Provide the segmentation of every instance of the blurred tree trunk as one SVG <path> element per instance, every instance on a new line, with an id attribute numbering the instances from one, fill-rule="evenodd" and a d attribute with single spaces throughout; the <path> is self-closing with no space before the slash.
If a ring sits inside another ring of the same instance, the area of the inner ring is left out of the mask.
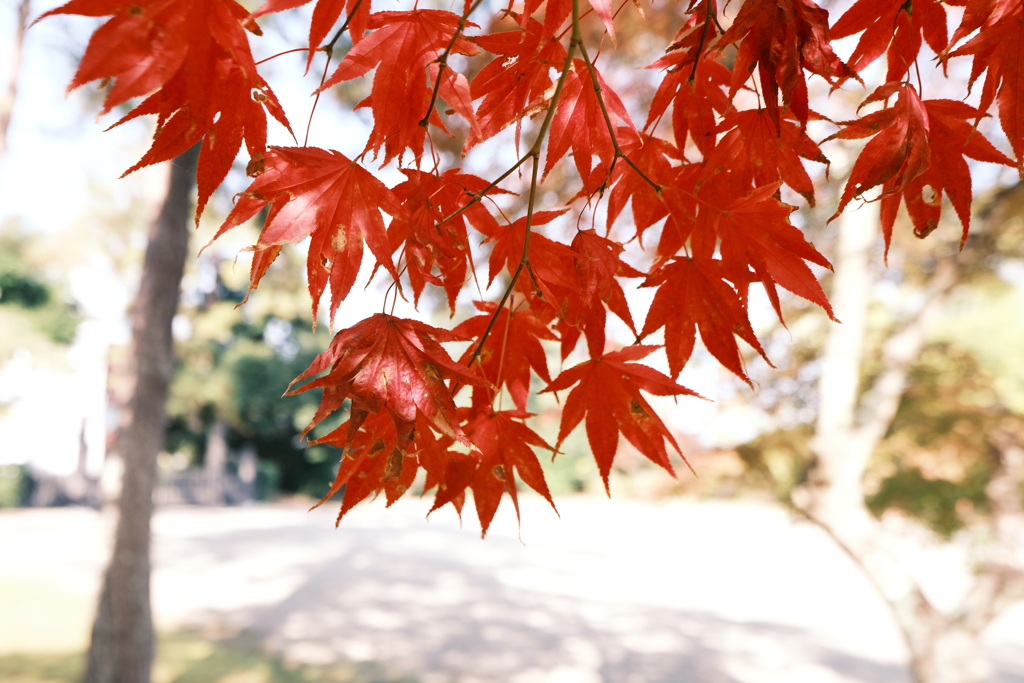
<path id="1" fill-rule="evenodd" d="M 160 212 L 151 228 L 139 290 L 132 313 L 131 371 L 134 386 L 127 407 L 128 417 L 117 434 L 114 450 L 124 463 L 113 552 L 104 579 L 88 653 L 85 683 L 149 683 L 154 652 L 154 636 L 150 604 L 150 531 L 157 458 L 165 437 L 165 407 L 173 366 L 171 323 L 178 305 L 181 280 L 188 249 L 195 169 L 199 150 L 198 145 L 171 162 L 168 189 Z"/>
<path id="2" fill-rule="evenodd" d="M 816 431 L 810 447 L 816 459 L 806 484 L 793 492 L 793 504 L 828 533 L 861 568 L 890 607 L 911 654 L 913 676 L 921 683 L 979 683 L 985 678 L 986 664 L 979 639 L 983 630 L 1024 586 L 1024 576 L 997 558 L 978 563 L 973 589 L 960 610 L 952 614 L 941 612 L 928 600 L 914 576 L 900 563 L 892 551 L 898 541 L 866 508 L 863 478 L 871 458 L 891 426 L 905 390 L 909 369 L 925 344 L 927 331 L 961 278 L 961 271 L 972 257 L 967 251 L 942 257 L 925 288 L 923 305 L 885 341 L 878 353 L 880 370 L 866 390 L 861 390 L 868 312 L 875 277 L 871 265 L 878 232 L 878 203 L 841 215 L 831 298 L 836 314 L 843 324 L 831 325 L 821 360 Z M 1019 518 L 1020 504 L 1016 491 L 1024 468 L 1024 452 L 1010 442 L 1002 450 L 1001 468 L 989 486 L 996 546 L 1013 534 L 1006 520 Z"/>
<path id="3" fill-rule="evenodd" d="M 8 76 L 5 92 L 0 97 L 0 159 L 4 156 L 7 146 L 8 130 L 17 95 L 20 66 L 24 40 L 30 8 L 30 0 L 21 0 L 17 9 L 16 29 L 14 38 L 10 41 L 8 60 L 10 72 Z"/>

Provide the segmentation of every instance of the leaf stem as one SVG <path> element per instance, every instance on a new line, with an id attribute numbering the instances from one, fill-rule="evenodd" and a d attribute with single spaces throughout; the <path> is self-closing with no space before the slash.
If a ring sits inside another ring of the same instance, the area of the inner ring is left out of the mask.
<path id="1" fill-rule="evenodd" d="M 485 195 L 499 183 L 510 175 L 522 165 L 531 156 L 528 154 L 522 157 L 511 167 L 503 173 L 500 176 L 479 192 L 466 192 L 474 198 L 441 221 L 442 225 L 448 222 L 461 214 L 469 208 L 483 199 Z"/>
<path id="2" fill-rule="evenodd" d="M 705 0 L 705 19 L 700 39 L 697 48 L 691 72 L 687 80 L 692 83 L 695 79 L 698 65 L 706 42 L 709 25 L 709 21 L 713 19 L 721 31 L 720 23 L 719 25 L 716 13 L 712 12 L 712 0 Z"/>
<path id="3" fill-rule="evenodd" d="M 332 48 L 328 48 L 324 51 L 329 55 L 321 78 L 320 85 L 317 90 L 312 108 L 307 123 L 307 128 L 303 143 L 303 147 L 308 147 L 308 142 L 313 116 L 318 105 L 321 94 L 320 88 L 322 88 L 327 75 L 333 54 Z"/>
<path id="4" fill-rule="evenodd" d="M 311 48 L 305 47 L 307 48 L 296 48 L 284 51 L 271 56 L 254 63 L 257 66 L 281 56 L 292 53 L 297 52 L 308 52 Z"/>

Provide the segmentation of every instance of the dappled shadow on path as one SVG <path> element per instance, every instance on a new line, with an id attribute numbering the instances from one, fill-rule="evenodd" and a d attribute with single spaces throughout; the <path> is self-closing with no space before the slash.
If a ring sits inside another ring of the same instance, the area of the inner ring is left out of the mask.
<path id="1" fill-rule="evenodd" d="M 701 591 L 700 585 L 686 585 L 683 566 L 679 582 L 625 597 L 610 584 L 607 596 L 586 582 L 595 572 L 609 584 L 648 582 L 642 558 L 633 564 L 623 557 L 609 570 L 605 553 L 525 547 L 513 538 L 495 537 L 482 544 L 456 527 L 440 525 L 424 530 L 365 528 L 350 524 L 336 531 L 302 525 L 274 535 L 273 557 L 266 557 L 267 583 L 275 570 L 291 591 L 266 604 L 205 612 L 199 622 L 230 624 L 239 639 L 258 642 L 270 651 L 295 661 L 323 663 L 340 659 L 383 661 L 414 673 L 425 683 L 525 682 L 591 683 L 601 681 L 620 683 L 690 682 L 705 683 L 870 681 L 874 683 L 910 683 L 905 666 L 863 657 L 826 642 L 807 629 L 763 620 L 734 619 L 686 606 L 672 593 Z M 266 530 L 228 531 L 172 540 L 165 550 L 199 568 L 201 564 L 222 564 L 265 554 Z"/>

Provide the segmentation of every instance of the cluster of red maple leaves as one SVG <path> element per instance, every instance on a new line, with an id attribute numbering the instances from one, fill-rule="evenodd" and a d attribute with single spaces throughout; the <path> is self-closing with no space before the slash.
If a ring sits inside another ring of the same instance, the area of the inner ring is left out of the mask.
<path id="1" fill-rule="evenodd" d="M 837 124 L 836 139 L 870 138 L 853 166 L 837 211 L 876 187 L 887 245 L 901 201 L 920 237 L 936 228 L 945 194 L 967 233 L 972 184 L 966 158 L 1020 167 L 1024 142 L 1024 11 L 1019 0 L 858 0 L 830 27 L 828 13 L 811 0 L 744 0 L 727 16 L 714 0 L 679 4 L 680 32 L 652 68 L 661 76 L 643 128 L 638 129 L 618 95 L 605 83 L 583 38 L 582 22 L 599 20 L 613 44 L 618 13 L 641 9 L 597 0 L 522 0 L 499 12 L 496 32 L 484 33 L 471 21 L 482 0 L 466 0 L 461 14 L 435 9 L 372 12 L 371 0 L 316 0 L 309 35 L 307 68 L 323 52 L 331 60 L 345 31 L 350 46 L 318 92 L 374 72 L 365 101 L 374 121 L 363 155 L 355 160 L 319 147 L 267 147 L 267 113 L 291 130 L 282 107 L 252 60 L 248 32 L 260 36 L 256 17 L 305 5 L 309 0 L 270 0 L 252 14 L 232 0 L 75 0 L 49 13 L 112 17 L 94 33 L 71 88 L 98 79 L 110 81 L 103 112 L 136 97 L 145 98 L 122 120 L 156 114 L 154 143 L 135 168 L 167 160 L 200 142 L 198 215 L 246 142 L 251 180 L 217 235 L 269 209 L 253 257 L 251 287 L 256 286 L 285 244 L 309 240 L 307 272 L 313 311 L 329 289 L 331 317 L 351 290 L 367 246 L 377 266 L 418 301 L 428 285 L 444 291 L 452 311 L 474 265 L 474 244 L 490 243 L 489 277 L 509 280 L 501 301 L 476 303 L 479 314 L 447 330 L 381 313 L 343 329 L 298 381 L 323 393 L 311 427 L 346 407 L 349 420 L 319 441 L 342 447 L 340 467 L 331 494 L 345 486 L 341 515 L 366 497 L 383 491 L 390 505 L 410 487 L 422 467 L 437 507 L 450 503 L 461 511 L 469 489 L 485 532 L 504 493 L 517 504 L 517 478 L 551 501 L 536 449 L 554 452 L 581 421 L 606 485 L 621 436 L 652 461 L 671 471 L 667 445 L 681 453 L 675 438 L 644 397 L 693 394 L 675 381 L 693 353 L 697 335 L 720 364 L 747 381 L 737 337 L 764 356 L 747 315 L 749 286 L 762 285 L 780 318 L 779 286 L 832 311 L 808 263 L 830 266 L 788 219 L 794 207 L 780 201 L 783 184 L 813 205 L 813 184 L 803 162 L 829 163 L 807 132 L 808 121 L 819 117 L 809 103 L 808 78 L 815 75 L 834 88 L 858 84 L 866 67 L 885 56 L 885 82 L 862 100 L 873 112 Z M 542 179 L 570 152 L 581 182 L 580 197 L 606 196 L 609 228 L 631 204 L 631 239 L 662 223 L 646 273 L 622 261 L 623 243 L 582 228 L 568 245 L 541 234 L 563 212 L 535 209 Z M 456 114 L 467 123 L 466 152 L 514 125 L 518 161 L 493 181 L 423 162 L 426 143 Z M 971 84 L 984 77 L 978 107 L 951 100 L 921 100 L 919 67 L 924 42 L 943 65 L 952 57 L 972 56 Z M 550 446 L 525 423 L 531 383 L 536 375 L 549 392 L 566 391 L 558 442 Z M 529 168 L 531 182 L 523 216 L 513 220 L 495 216 L 482 199 L 503 192 L 502 181 Z M 590 359 L 551 378 L 542 341 L 559 342 L 564 361 L 584 337 Z M 627 278 L 657 290 L 650 310 L 638 331 L 621 284 Z M 976 128 L 994 103 L 1017 162 L 1000 153 Z M 633 331 L 637 344 L 609 352 L 605 335 L 608 310 Z M 365 167 L 365 155 L 400 165 L 406 179 L 390 189 Z M 659 347 L 641 342 L 663 328 L 670 376 L 639 362 Z M 836 56 L 831 41 L 861 34 L 847 63 Z M 471 80 L 448 64 L 453 53 L 479 62 Z M 464 357 L 454 360 L 441 343 L 471 340 Z M 736 95 L 754 91 L 760 106 L 741 110 Z M 946 35 L 949 12 L 963 14 L 953 37 Z M 506 391 L 515 409 L 495 409 L 499 393 Z M 521 137 L 527 120 L 532 145 L 521 154 Z M 472 396 L 455 401 L 464 386 Z"/>

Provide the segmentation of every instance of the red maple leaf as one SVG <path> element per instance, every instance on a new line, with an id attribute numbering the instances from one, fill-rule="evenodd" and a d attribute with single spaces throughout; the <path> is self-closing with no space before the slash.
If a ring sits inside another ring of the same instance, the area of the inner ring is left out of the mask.
<path id="1" fill-rule="evenodd" d="M 585 62 L 576 58 L 573 62 L 574 69 L 566 78 L 550 129 L 547 154 L 544 170 L 545 177 L 554 166 L 571 148 L 574 160 L 585 188 L 593 191 L 607 179 L 615 152 L 608 126 Z M 616 118 L 635 131 L 635 127 L 621 100 L 615 92 L 610 89 L 595 69 L 603 100 L 613 126 Z M 591 182 L 592 158 L 595 154 L 602 164 L 595 171 L 598 183 Z"/>
<path id="2" fill-rule="evenodd" d="M 393 219 L 387 230 L 391 252 L 404 249 L 408 274 L 417 305 L 426 283 L 445 288 L 451 314 L 455 314 L 455 300 L 467 279 L 467 267 L 473 266 L 466 220 L 483 233 L 495 232 L 499 227 L 491 213 L 479 202 L 471 203 L 477 195 L 487 189 L 489 183 L 479 177 L 460 173 L 458 168 L 446 170 L 441 176 L 418 170 L 402 169 L 408 180 L 392 188 L 392 193 L 401 201 L 404 212 Z M 491 188 L 487 195 L 505 193 L 501 189 Z M 445 219 L 457 212 L 457 216 L 445 223 Z M 432 273 L 435 266 L 439 275 Z"/>
<path id="3" fill-rule="evenodd" d="M 320 297 L 329 285 L 331 290 L 330 316 L 332 320 L 337 309 L 354 284 L 362 261 L 364 240 L 376 260 L 397 280 L 398 274 L 391 260 L 391 251 L 380 210 L 396 217 L 403 212 L 398 200 L 382 182 L 355 162 L 338 152 L 306 147 L 300 148 L 273 147 L 266 158 L 265 169 L 238 198 L 237 203 L 213 239 L 247 221 L 269 203 L 270 209 L 258 243 L 253 247 L 257 253 L 287 243 L 297 244 L 308 237 L 312 238 L 307 257 L 307 277 L 315 322 Z M 255 287 L 272 259 L 253 259 L 251 287 Z"/>
<path id="4" fill-rule="evenodd" d="M 411 149 L 417 161 L 422 156 L 427 129 L 419 124 L 428 112 L 434 81 L 440 77 L 439 95 L 478 131 L 467 79 L 448 67 L 439 74 L 438 55 L 452 42 L 461 17 L 449 11 L 416 9 L 411 11 L 376 13 L 370 16 L 368 28 L 372 31 L 350 50 L 334 72 L 317 91 L 322 91 L 338 83 L 360 77 L 375 68 L 371 94 L 355 108 L 371 107 L 374 123 L 366 148 L 376 154 L 384 148 L 384 165 Z M 473 43 L 459 37 L 452 45 L 451 53 L 474 55 L 479 52 Z M 435 107 L 430 113 L 430 122 L 447 133 Z M 428 70 L 432 80 L 428 81 Z"/>
<path id="5" fill-rule="evenodd" d="M 474 502 L 484 535 L 487 531 L 504 493 L 508 493 L 513 503 L 518 521 L 520 513 L 515 475 L 555 507 L 540 464 L 533 448 L 542 448 L 554 453 L 554 449 L 532 430 L 520 421 L 533 415 L 522 411 L 487 412 L 479 412 L 467 421 L 465 429 L 468 436 L 480 454 L 479 461 L 468 487 L 473 491 Z"/>
<path id="6" fill-rule="evenodd" d="M 805 261 L 831 269 L 830 263 L 806 239 L 801 231 L 791 224 L 788 217 L 796 209 L 775 198 L 780 182 L 755 189 L 744 198 L 726 204 L 727 198 L 735 195 L 719 196 L 716 204 L 727 206 L 713 220 L 714 230 L 721 239 L 721 259 L 728 264 L 727 274 L 736 284 L 747 276 L 747 266 L 763 285 L 780 320 L 782 316 L 776 285 L 780 285 L 792 292 L 822 307 L 834 321 L 832 309 L 817 279 Z"/>
<path id="7" fill-rule="evenodd" d="M 949 53 L 944 58 L 972 55 L 973 59 L 970 81 L 971 86 L 985 72 L 985 78 L 978 108 L 979 112 L 986 112 L 994 101 L 997 105 L 1000 124 L 1011 144 L 1016 159 L 1019 176 L 1024 181 L 1024 10 L 1018 2 L 1007 2 L 1000 0 L 969 1 L 966 9 L 963 23 L 954 35 L 954 42 L 978 28 L 982 29 L 961 47 Z"/>
<path id="8" fill-rule="evenodd" d="M 157 116 L 156 133 L 150 150 L 124 175 L 149 165 L 175 158 L 202 140 L 203 144 L 197 170 L 198 198 L 196 223 L 214 189 L 224 180 L 244 140 L 254 166 L 259 166 L 267 145 L 266 110 L 291 132 L 290 126 L 274 93 L 257 72 L 244 29 L 260 32 L 245 8 L 231 0 L 74 0 L 39 17 L 64 14 L 100 17 L 114 15 L 94 33 L 68 90 L 94 80 L 114 80 L 105 98 L 101 115 L 130 99 L 150 95 L 116 125 L 149 113 Z"/>
<path id="9" fill-rule="evenodd" d="M 829 138 L 858 139 L 873 136 L 860 153 L 849 176 L 836 212 L 829 220 L 834 220 L 854 197 L 880 185 L 885 185 L 883 194 L 902 192 L 909 182 L 925 171 L 931 162 L 928 141 L 928 119 L 925 108 L 913 86 L 905 83 L 887 83 L 876 90 L 863 104 L 885 100 L 895 94 L 897 98 L 895 105 L 867 115 L 855 121 L 841 122 L 843 129 Z"/>
<path id="10" fill-rule="evenodd" d="M 789 108 L 803 129 L 807 124 L 809 113 L 807 88 L 804 71 L 815 74 L 834 84 L 838 79 L 857 78 L 856 73 L 837 57 L 831 47 L 828 26 L 828 12 L 810 0 L 776 0 L 772 2 L 747 2 L 742 5 L 733 23 L 720 39 L 721 45 L 739 43 L 732 71 L 731 95 L 735 94 L 745 83 L 756 65 L 767 111 L 772 121 L 778 126 L 780 122 L 780 93 L 782 108 Z"/>
<path id="11" fill-rule="evenodd" d="M 801 158 L 829 165 L 829 161 L 798 124 L 785 118 L 773 122 L 768 110 L 758 109 L 730 113 L 723 118 L 718 130 L 726 133 L 711 153 L 706 157 L 704 175 L 715 174 L 726 168 L 739 176 L 740 182 L 755 186 L 767 185 L 781 180 L 805 198 L 810 206 L 815 206 L 813 182 L 803 165 Z"/>
<path id="12" fill-rule="evenodd" d="M 517 281 L 517 289 L 529 296 L 533 294 L 535 286 L 541 300 L 552 308 L 555 315 L 575 321 L 579 303 L 579 282 L 575 272 L 574 261 L 575 255 L 569 247 L 536 233 L 534 227 L 548 223 L 564 213 L 563 211 L 536 211 L 532 216 L 528 258 L 530 266 L 529 273 L 524 273 Z M 527 217 L 523 216 L 510 224 L 499 225 L 496 231 L 487 235 L 487 242 L 495 242 L 489 260 L 489 286 L 499 273 L 506 269 L 511 274 L 518 268 L 524 251 Z"/>
<path id="13" fill-rule="evenodd" d="M 476 112 L 480 127 L 479 136 L 471 132 L 465 144 L 463 154 L 477 144 L 492 137 L 512 123 L 516 122 L 516 143 L 518 148 L 522 119 L 543 103 L 545 93 L 552 86 L 551 69 L 561 69 L 567 57 L 566 51 L 555 37 L 544 35 L 542 23 L 529 18 L 523 29 L 480 36 L 473 39 L 477 45 L 498 56 L 482 68 L 470 83 L 470 91 L 474 100 L 483 98 Z M 512 17 L 519 18 L 514 12 Z"/>
<path id="14" fill-rule="evenodd" d="M 730 70 L 711 56 L 702 56 L 695 69 L 689 55 L 683 52 L 673 52 L 650 65 L 647 69 L 667 69 L 667 73 L 659 85 L 651 104 L 645 129 L 651 128 L 664 114 L 671 103 L 673 108 L 671 120 L 677 147 L 685 149 L 688 134 L 699 153 L 706 156 L 716 143 L 717 116 L 726 112 L 732 104 L 723 89 L 730 84 Z"/>
<path id="15" fill-rule="evenodd" d="M 415 320 L 398 318 L 384 314 L 376 314 L 351 327 L 338 332 L 327 350 L 320 354 L 306 371 L 293 380 L 293 385 L 331 368 L 328 373 L 288 393 L 293 394 L 316 388 L 325 389 L 317 413 L 302 434 L 307 433 L 328 415 L 339 409 L 347 398 L 351 399 L 348 439 L 352 441 L 367 415 L 387 410 L 397 429 L 398 447 L 404 450 L 412 440 L 417 416 L 421 415 L 439 432 L 469 445 L 459 425 L 451 390 L 443 382 L 447 379 L 474 386 L 488 384 L 464 365 L 456 364 L 438 342 L 464 341 L 463 337 Z"/>
<path id="16" fill-rule="evenodd" d="M 850 59 L 850 66 L 857 72 L 862 71 L 883 54 L 887 53 L 887 81 L 898 81 L 905 76 L 919 55 L 923 38 L 937 55 L 947 47 L 947 24 L 945 6 L 937 0 L 858 0 L 833 26 L 831 32 L 833 39 L 839 39 L 864 31 Z"/>
<path id="17" fill-rule="evenodd" d="M 398 433 L 394 422 L 386 411 L 381 411 L 360 419 L 354 416 L 327 435 L 310 443 L 335 445 L 341 448 L 342 453 L 337 474 L 328 492 L 315 507 L 321 505 L 344 487 L 344 496 L 336 523 L 352 508 L 370 495 L 385 491 L 388 507 L 392 504 L 412 485 L 419 468 L 418 459 L 400 446 Z M 358 420 L 359 424 L 352 430 L 353 423 Z"/>
<path id="18" fill-rule="evenodd" d="M 577 254 L 575 264 L 581 286 L 579 327 L 565 323 L 559 327 L 562 334 L 561 354 L 564 361 L 576 346 L 581 330 L 586 336 L 591 357 L 604 353 L 606 316 L 605 306 L 621 319 L 635 335 L 636 329 L 622 287 L 617 278 L 622 277 L 631 278 L 644 276 L 641 272 L 621 260 L 620 256 L 625 248 L 619 243 L 600 236 L 592 229 L 578 232 L 571 245 L 572 250 Z"/>
<path id="19" fill-rule="evenodd" d="M 607 490 L 609 476 L 617 448 L 619 432 L 647 458 L 674 474 L 665 446 L 666 439 L 682 457 L 682 453 L 674 437 L 641 394 L 641 390 L 657 395 L 699 395 L 674 382 L 663 374 L 642 364 L 631 362 L 646 357 L 659 347 L 635 345 L 587 361 L 563 372 L 540 393 L 564 390 L 578 383 L 565 400 L 556 448 L 561 446 L 565 439 L 584 418 L 589 443 Z"/>
<path id="20" fill-rule="evenodd" d="M 964 103 L 951 100 L 927 100 L 923 102 L 928 118 L 928 138 L 931 162 L 928 168 L 899 190 L 892 179 L 884 188 L 881 203 L 881 222 L 887 250 L 900 201 L 904 200 L 917 237 L 925 237 L 937 227 L 941 213 L 943 193 L 947 194 L 963 228 L 961 245 L 967 240 L 970 224 L 971 204 L 973 197 L 971 175 L 965 157 L 992 163 L 1015 166 L 1014 162 L 996 149 L 968 120 L 981 118 L 981 112 Z"/>
<path id="21" fill-rule="evenodd" d="M 530 387 L 531 369 L 546 382 L 550 383 L 551 379 L 548 371 L 545 351 L 539 340 L 555 341 L 556 337 L 550 332 L 545 321 L 538 320 L 532 309 L 518 310 L 514 299 L 499 311 L 496 304 L 488 302 L 473 302 L 483 314 L 468 319 L 454 328 L 452 333 L 477 340 L 489 329 L 487 340 L 477 355 L 475 363 L 480 369 L 480 374 L 498 389 L 503 385 L 507 388 L 516 406 L 521 410 L 526 410 Z M 484 387 L 473 391 L 475 406 L 491 405 L 493 393 Z M 466 365 L 476 352 L 478 344 L 475 340 L 459 361 Z"/>
<path id="22" fill-rule="evenodd" d="M 771 365 L 749 322 L 746 300 L 729 284 L 720 260 L 704 258 L 675 258 L 672 262 L 651 274 L 642 286 L 658 288 L 640 336 L 644 338 L 661 328 L 665 327 L 665 347 L 672 377 L 676 379 L 692 354 L 698 329 L 705 347 L 722 365 L 748 383 L 753 385 L 744 370 L 735 337 L 740 337 L 752 347 Z"/>

